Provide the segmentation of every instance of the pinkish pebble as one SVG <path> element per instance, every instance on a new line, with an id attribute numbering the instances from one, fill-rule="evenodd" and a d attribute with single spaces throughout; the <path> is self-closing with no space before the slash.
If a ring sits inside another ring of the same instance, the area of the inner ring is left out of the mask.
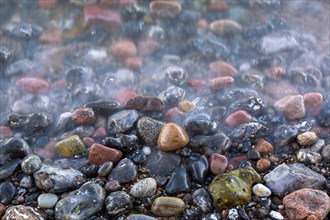
<path id="1" fill-rule="evenodd" d="M 231 114 L 224 120 L 224 124 L 227 126 L 231 128 L 234 128 L 242 124 L 251 122 L 252 118 L 252 116 L 247 112 L 243 110 L 239 110 L 235 112 L 234 112 Z"/>
<path id="2" fill-rule="evenodd" d="M 108 8 L 96 6 L 97 5 L 89 5 L 84 7 L 84 22 L 86 26 L 94 24 L 104 24 L 110 27 L 116 26 L 122 23 L 121 15 L 119 13 Z"/>
<path id="3" fill-rule="evenodd" d="M 225 172 L 227 168 L 228 162 L 227 158 L 224 156 L 217 153 L 213 153 L 210 157 L 209 160 L 210 172 L 211 170 L 212 174 L 217 175 Z"/>
<path id="4" fill-rule="evenodd" d="M 223 76 L 225 77 L 220 77 L 212 78 L 211 81 L 210 79 L 208 83 L 210 87 L 210 88 L 215 89 L 219 89 L 227 87 L 232 86 L 235 82 L 234 78 L 229 76 Z"/>
<path id="5" fill-rule="evenodd" d="M 133 42 L 129 40 L 123 39 L 113 43 L 110 47 L 110 49 L 114 56 L 122 58 L 121 57 L 127 58 L 130 57 L 136 57 L 137 53 L 137 49 L 134 43 L 135 42 Z"/>
<path id="6" fill-rule="evenodd" d="M 0 126 L 0 137 L 3 138 L 10 137 L 12 135 L 12 131 L 9 127 L 5 126 Z"/>
<path id="7" fill-rule="evenodd" d="M 122 152 L 116 149 L 111 148 L 97 143 L 94 143 L 91 147 L 89 153 L 88 159 L 91 164 L 101 165 L 106 162 L 110 161 L 114 163 L 118 162 L 122 156 Z"/>
<path id="8" fill-rule="evenodd" d="M 49 140 L 49 144 L 48 142 L 43 148 L 37 148 L 35 151 L 36 154 L 42 158 L 46 159 L 50 159 L 54 158 L 55 153 L 56 151 L 55 147 L 56 141 L 52 140 L 50 142 Z"/>
<path id="9" fill-rule="evenodd" d="M 138 57 L 129 57 L 125 59 L 125 66 L 129 69 L 134 70 L 132 71 L 137 71 L 141 69 L 142 65 L 142 59 Z"/>
<path id="10" fill-rule="evenodd" d="M 170 109 L 165 112 L 165 116 L 166 122 L 171 122 L 178 123 L 182 122 L 182 120 L 188 115 L 180 109 L 181 108 L 175 107 Z"/>
<path id="11" fill-rule="evenodd" d="M 101 139 L 105 138 L 107 134 L 107 131 L 104 127 L 100 127 L 96 129 L 93 135 L 93 138 L 96 139 Z"/>
<path id="12" fill-rule="evenodd" d="M 84 137 L 83 140 L 82 140 L 86 147 L 91 147 L 95 142 L 93 138 L 89 137 Z"/>
<path id="13" fill-rule="evenodd" d="M 16 85 L 22 90 L 26 92 L 32 93 L 36 93 L 38 94 L 47 92 L 50 86 L 48 82 L 45 80 L 40 78 L 34 77 L 26 77 L 19 79 L 16 83 Z"/>
<path id="14" fill-rule="evenodd" d="M 235 77 L 238 73 L 237 69 L 230 64 L 226 62 L 222 61 L 215 61 L 211 63 L 210 62 L 209 68 L 211 72 L 216 74 L 218 76 L 228 76 Z"/>
<path id="15" fill-rule="evenodd" d="M 95 121 L 95 115 L 94 111 L 90 108 L 79 108 L 74 111 L 73 111 L 71 116 L 73 121 L 77 124 L 80 125 L 90 125 L 94 123 Z"/>
<path id="16" fill-rule="evenodd" d="M 261 155 L 265 155 L 272 154 L 274 151 L 274 146 L 273 148 L 272 144 L 265 140 L 261 138 L 257 141 L 257 142 L 254 148 L 254 150 L 259 152 Z"/>
<path id="17" fill-rule="evenodd" d="M 306 111 L 313 116 L 315 116 L 319 114 L 321 107 L 323 103 L 323 98 L 322 94 L 315 92 L 310 92 L 303 95 L 305 107 L 306 107 Z"/>

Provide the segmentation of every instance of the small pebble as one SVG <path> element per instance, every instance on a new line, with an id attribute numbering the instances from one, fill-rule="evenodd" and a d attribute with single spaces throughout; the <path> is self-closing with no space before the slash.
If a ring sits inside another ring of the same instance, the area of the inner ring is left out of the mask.
<path id="1" fill-rule="evenodd" d="M 316 143 L 318 139 L 317 134 L 316 136 L 315 132 L 311 131 L 308 131 L 298 135 L 297 137 L 297 141 L 300 145 L 305 146 L 310 146 Z"/>
<path id="2" fill-rule="evenodd" d="M 33 78 L 26 77 L 19 79 L 16 83 L 16 85 L 22 90 L 26 92 L 39 94 L 46 93 L 50 87 L 49 83 L 45 80 L 40 78 Z"/>
<path id="3" fill-rule="evenodd" d="M 229 127 L 232 128 L 234 128 L 242 124 L 248 123 L 252 121 L 252 116 L 247 112 L 243 110 L 238 110 L 238 111 L 231 113 L 233 114 L 228 115 L 224 121 L 224 124 Z"/>
<path id="4" fill-rule="evenodd" d="M 258 151 L 254 150 L 249 150 L 247 153 L 247 155 L 248 159 L 255 160 L 259 159 L 260 157 L 260 153 Z"/>
<path id="5" fill-rule="evenodd" d="M 224 76 L 222 77 L 218 77 L 210 79 L 208 83 L 209 87 L 213 89 L 218 90 L 224 88 L 229 87 L 233 85 L 234 85 L 235 81 L 233 77 L 228 76 Z"/>
<path id="6" fill-rule="evenodd" d="M 113 148 L 107 147 L 103 145 L 96 143 L 94 143 L 91 147 L 89 151 L 88 159 L 91 164 L 101 165 L 105 163 L 110 161 L 110 162 L 114 163 L 118 162 L 121 158 L 122 156 L 122 152 L 119 150 Z"/>
<path id="7" fill-rule="evenodd" d="M 98 176 L 104 177 L 108 175 L 111 171 L 113 167 L 113 162 L 109 161 L 104 163 L 103 163 L 98 170 Z"/>
<path id="8" fill-rule="evenodd" d="M 224 156 L 217 153 L 213 153 L 210 157 L 209 160 L 210 172 L 211 170 L 212 174 L 217 175 L 225 172 L 227 168 L 228 162 L 227 158 Z"/>
<path id="9" fill-rule="evenodd" d="M 21 164 L 22 171 L 27 174 L 32 174 L 40 168 L 41 166 L 42 161 L 41 160 L 37 155 L 31 154 L 24 158 Z"/>
<path id="10" fill-rule="evenodd" d="M 186 82 L 187 78 L 187 73 L 183 68 L 175 66 L 169 66 L 165 71 L 165 73 L 168 78 L 173 85 L 179 86 Z"/>
<path id="11" fill-rule="evenodd" d="M 60 141 L 55 144 L 55 148 L 60 155 L 64 157 L 72 157 L 77 155 L 81 155 L 85 153 L 85 146 L 84 144 L 78 135 L 75 135 L 68 137 Z"/>
<path id="12" fill-rule="evenodd" d="M 132 181 L 136 178 L 137 174 L 137 168 L 135 164 L 130 160 L 126 158 L 120 160 L 117 164 L 112 170 L 109 175 L 108 179 L 111 180 L 118 180 L 120 184 L 127 183 L 128 183 Z"/>
<path id="13" fill-rule="evenodd" d="M 283 114 L 284 114 L 284 116 L 290 120 L 297 120 L 303 118 L 305 115 L 305 107 L 303 99 L 304 98 L 300 95 L 292 95 L 290 96 L 286 96 L 282 98 L 274 103 L 274 108 L 279 112 Z"/>
<path id="14" fill-rule="evenodd" d="M 271 215 L 269 216 L 275 220 L 284 220 L 285 219 L 281 213 L 277 212 L 272 210 L 269 215 Z"/>
<path id="15" fill-rule="evenodd" d="M 323 95 L 319 93 L 315 92 L 310 92 L 303 95 L 305 107 L 306 107 L 306 112 L 312 115 L 313 116 L 317 116 L 319 113 L 321 109 L 321 107 L 323 103 Z"/>
<path id="16" fill-rule="evenodd" d="M 38 206 L 41 208 L 48 209 L 48 208 L 50 209 L 54 208 L 58 200 L 59 199 L 57 195 L 50 193 L 45 193 L 40 195 L 39 194 L 38 201 Z"/>
<path id="17" fill-rule="evenodd" d="M 132 41 L 124 39 L 123 39 L 113 43 L 110 47 L 110 49 L 114 56 L 121 58 L 123 57 L 126 58 L 131 57 L 135 57 L 137 54 L 137 50 L 136 45 Z"/>
<path id="18" fill-rule="evenodd" d="M 158 0 L 153 0 L 150 4 L 150 8 L 151 12 L 155 14 L 160 17 L 176 17 L 181 11 L 181 5 L 178 0 L 177 2 L 176 0 L 172 1 Z"/>
<path id="19" fill-rule="evenodd" d="M 260 138 L 257 142 L 254 148 L 253 149 L 258 152 L 262 155 L 266 155 L 271 154 L 274 152 L 274 148 L 273 145 L 264 139 Z"/>
<path id="20" fill-rule="evenodd" d="M 238 72 L 237 69 L 230 64 L 226 62 L 222 61 L 218 60 L 220 61 L 215 61 L 210 63 L 209 66 L 209 68 L 211 72 L 216 74 L 216 76 L 222 76 L 220 77 L 227 76 L 233 77 L 237 76 Z"/>
<path id="21" fill-rule="evenodd" d="M 298 161 L 299 161 L 304 164 L 317 164 L 321 163 L 322 159 L 322 157 L 319 153 L 311 151 L 310 149 L 300 149 L 297 153 L 297 157 Z"/>
<path id="22" fill-rule="evenodd" d="M 105 201 L 105 204 L 108 214 L 112 216 L 118 215 L 129 211 L 133 208 L 133 203 L 131 198 L 126 192 L 122 191 L 116 191 L 118 192 L 113 192 L 109 194 Z"/>
<path id="23" fill-rule="evenodd" d="M 186 131 L 180 126 L 174 123 L 166 123 L 162 128 L 158 137 L 158 139 L 157 143 L 159 148 L 163 151 L 172 151 L 180 149 L 186 146 L 189 142 L 189 137 Z"/>
<path id="24" fill-rule="evenodd" d="M 241 32 L 242 28 L 242 26 L 236 22 L 232 20 L 228 20 L 227 19 L 223 20 L 219 20 L 213 21 L 210 25 L 211 30 L 220 35 L 231 35 L 236 34 Z"/>
<path id="25" fill-rule="evenodd" d="M 150 197 L 154 195 L 156 191 L 157 187 L 157 183 L 155 179 L 153 178 L 147 178 L 143 179 L 133 185 L 130 191 L 130 194 L 135 198 L 141 198 Z"/>
<path id="26" fill-rule="evenodd" d="M 95 115 L 94 111 L 90 108 L 79 108 L 74 111 L 73 111 L 71 116 L 73 121 L 79 125 L 90 125 L 94 123 L 95 121 Z"/>
<path id="27" fill-rule="evenodd" d="M 151 212 L 157 216 L 165 216 L 163 217 L 177 215 L 181 214 L 184 210 L 185 208 L 185 204 L 183 200 L 179 198 L 175 197 L 159 197 L 154 200 L 154 201 L 151 208 Z"/>
<path id="28" fill-rule="evenodd" d="M 265 172 L 270 168 L 271 164 L 269 160 L 265 158 L 262 158 L 258 160 L 256 164 L 256 168 L 258 172 Z"/>
<path id="29" fill-rule="evenodd" d="M 323 158 L 324 161 L 329 162 L 330 162 L 330 144 L 326 144 L 328 145 L 324 146 L 321 152 L 321 154 Z"/>
<path id="30" fill-rule="evenodd" d="M 121 187 L 120 183 L 116 180 L 111 180 L 107 182 L 104 187 L 107 192 L 113 192 L 119 190 Z"/>
<path id="31" fill-rule="evenodd" d="M 252 189 L 253 193 L 257 196 L 262 197 L 269 197 L 271 194 L 271 190 L 264 185 L 260 183 L 259 183 L 255 185 L 254 185 Z"/>
<path id="32" fill-rule="evenodd" d="M 183 100 L 179 102 L 178 105 L 181 110 L 185 112 L 187 112 L 191 111 L 196 108 L 196 107 L 195 103 L 191 102 L 187 100 Z"/>

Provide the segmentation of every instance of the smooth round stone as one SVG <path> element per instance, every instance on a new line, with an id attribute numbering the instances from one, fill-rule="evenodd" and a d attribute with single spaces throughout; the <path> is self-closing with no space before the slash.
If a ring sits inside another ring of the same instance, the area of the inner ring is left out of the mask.
<path id="1" fill-rule="evenodd" d="M 42 220 L 46 219 L 46 216 L 38 209 L 28 206 L 20 205 L 16 205 L 18 206 L 12 206 L 7 209 L 4 216 L 3 215 L 2 220 L 21 220 L 25 219 L 34 220 Z"/>
<path id="2" fill-rule="evenodd" d="M 31 149 L 24 139 L 20 138 L 11 138 L 9 139 L 3 143 L 0 149 L 0 155 L 8 155 L 12 158 L 23 158 L 31 153 L 32 151 Z"/>
<path id="3" fill-rule="evenodd" d="M 262 155 L 266 155 L 271 154 L 274 152 L 274 148 L 272 144 L 265 140 L 261 138 L 257 140 L 257 142 L 253 149 L 258 152 Z"/>
<path id="4" fill-rule="evenodd" d="M 128 183 L 132 181 L 136 178 L 137 174 L 137 168 L 135 164 L 130 160 L 126 158 L 120 160 L 114 168 L 109 175 L 109 180 L 118 180 L 120 184 L 124 183 Z"/>
<path id="5" fill-rule="evenodd" d="M 74 111 L 73 111 L 71 116 L 73 121 L 77 124 L 80 125 L 90 125 L 94 123 L 96 118 L 95 119 L 95 114 L 93 110 L 90 108 L 79 108 Z"/>
<path id="6" fill-rule="evenodd" d="M 153 119 L 149 117 L 143 117 L 139 119 L 137 123 L 137 129 L 140 136 L 145 143 L 149 145 L 154 146 L 157 144 L 157 139 L 161 130 L 164 125 L 164 123 Z"/>
<path id="7" fill-rule="evenodd" d="M 224 156 L 217 153 L 213 153 L 209 159 L 210 171 L 213 173 L 211 174 L 217 175 L 225 172 L 227 168 L 228 162 L 227 158 Z"/>
<path id="8" fill-rule="evenodd" d="M 189 116 L 185 119 L 184 123 L 184 127 L 188 133 L 195 136 L 196 135 L 202 135 L 207 134 L 216 126 L 215 122 L 211 121 L 211 119 L 209 115 L 205 114 L 198 114 L 190 116 Z"/>
<path id="9" fill-rule="evenodd" d="M 133 214 L 129 215 L 126 219 L 127 220 L 156 220 L 158 219 L 150 216 L 149 216 L 141 214 Z"/>
<path id="10" fill-rule="evenodd" d="M 233 77 L 229 76 L 224 76 L 222 77 L 218 77 L 210 79 L 208 83 L 209 87 L 216 90 L 222 89 L 234 85 L 235 81 L 235 79 Z"/>
<path id="11" fill-rule="evenodd" d="M 34 183 L 32 182 L 34 181 L 33 177 L 29 175 L 30 176 L 27 176 L 23 177 L 21 181 L 20 182 L 20 187 L 22 187 L 28 189 L 32 187 Z"/>
<path id="12" fill-rule="evenodd" d="M 269 197 L 271 194 L 271 190 L 264 185 L 260 183 L 259 183 L 255 185 L 254 185 L 252 189 L 253 193 L 257 196 L 262 197 Z"/>
<path id="13" fill-rule="evenodd" d="M 34 77 L 26 77 L 19 79 L 16 83 L 17 87 L 26 92 L 39 94 L 44 93 L 46 93 L 50 87 L 49 83 L 45 80 L 40 78 Z"/>
<path id="14" fill-rule="evenodd" d="M 165 106 L 165 103 L 159 98 L 152 96 L 140 96 L 138 95 L 128 100 L 126 104 L 126 108 L 129 109 L 133 109 L 145 111 L 160 111 L 164 110 Z"/>
<path id="15" fill-rule="evenodd" d="M 230 64 L 226 62 L 219 60 L 217 61 L 212 62 L 209 64 L 209 68 L 211 72 L 216 74 L 218 76 L 229 76 L 233 77 L 237 76 L 238 72 L 237 69 Z"/>
<path id="16" fill-rule="evenodd" d="M 194 110 L 196 107 L 195 103 L 192 102 L 188 100 L 183 100 L 179 102 L 178 105 L 181 110 L 185 112 L 188 112 Z"/>
<path id="17" fill-rule="evenodd" d="M 256 170 L 259 172 L 265 172 L 270 168 L 271 164 L 271 162 L 266 158 L 262 158 L 258 160 L 256 164 Z"/>
<path id="18" fill-rule="evenodd" d="M 311 146 L 311 150 L 315 152 L 321 152 L 321 151 L 325 145 L 325 140 L 323 139 L 318 139 L 316 143 Z"/>
<path id="19" fill-rule="evenodd" d="M 54 207 L 55 207 L 56 204 L 58 200 L 59 199 L 57 195 L 50 193 L 45 193 L 40 195 L 39 194 L 38 201 L 38 206 L 41 208 L 48 209 L 48 208 L 50 209 Z"/>
<path id="20" fill-rule="evenodd" d="M 235 112 L 234 112 L 227 117 L 226 118 L 224 121 L 224 124 L 229 127 L 232 128 L 234 128 L 242 124 L 248 123 L 251 122 L 252 118 L 252 116 L 247 112 L 243 110 L 239 110 Z"/>
<path id="21" fill-rule="evenodd" d="M 175 195 L 184 192 L 189 192 L 191 187 L 191 183 L 190 178 L 187 171 L 184 167 L 180 166 L 179 166 L 174 169 L 174 170 L 165 188 L 166 193 L 169 195 Z"/>
<path id="22" fill-rule="evenodd" d="M 330 144 L 326 144 L 328 145 L 324 146 L 321 152 L 321 154 L 323 158 L 324 161 L 329 162 L 330 162 Z"/>
<path id="23" fill-rule="evenodd" d="M 22 171 L 27 174 L 32 174 L 39 169 L 40 169 L 42 161 L 41 160 L 37 155 L 31 154 L 24 158 L 21 164 Z"/>
<path id="24" fill-rule="evenodd" d="M 114 163 L 118 162 L 121 158 L 122 156 L 122 152 L 116 149 L 108 147 L 105 146 L 97 143 L 94 143 L 91 147 L 89 151 L 88 159 L 91 164 L 101 165 L 107 162 L 111 162 Z"/>
<path id="25" fill-rule="evenodd" d="M 145 155 L 150 155 L 151 153 L 151 151 L 150 147 L 146 146 L 145 145 L 142 149 L 142 150 Z"/>
<path id="26" fill-rule="evenodd" d="M 305 115 L 305 107 L 303 99 L 303 96 L 299 95 L 292 95 L 288 96 L 285 96 L 279 100 L 274 103 L 274 107 L 277 111 L 281 113 L 287 118 L 290 120 L 297 120 L 303 118 Z"/>
<path id="27" fill-rule="evenodd" d="M 165 1 L 163 0 L 159 1 L 155 1 L 155 0 L 150 3 L 150 8 L 151 12 L 155 14 L 160 17 L 176 17 L 181 11 L 182 10 L 180 2 L 176 1 Z"/>
<path id="28" fill-rule="evenodd" d="M 111 180 L 107 182 L 104 187 L 107 192 L 113 192 L 119 190 L 121 187 L 120 183 L 116 180 Z"/>
<path id="29" fill-rule="evenodd" d="M 317 116 L 319 113 L 321 109 L 321 107 L 323 103 L 323 95 L 319 93 L 315 92 L 310 92 L 303 95 L 305 107 L 306 107 L 306 112 L 313 116 Z"/>
<path id="30" fill-rule="evenodd" d="M 272 210 L 269 215 L 271 215 L 269 216 L 275 220 L 284 220 L 285 219 L 281 213 L 277 212 Z"/>
<path id="31" fill-rule="evenodd" d="M 0 167 L 0 181 L 7 179 L 9 177 L 16 172 L 19 167 L 21 163 L 21 160 L 19 159 L 14 159 L 9 161 Z"/>
<path id="32" fill-rule="evenodd" d="M 259 159 L 261 156 L 259 152 L 254 150 L 249 150 L 247 153 L 247 155 L 248 159 L 255 160 Z"/>
<path id="33" fill-rule="evenodd" d="M 105 201 L 105 204 L 108 214 L 112 216 L 121 214 L 127 212 L 129 212 L 133 207 L 133 203 L 131 198 L 126 192 L 122 191 L 117 191 L 119 192 L 114 192 L 109 194 Z"/>
<path id="34" fill-rule="evenodd" d="M 220 35 L 231 35 L 239 33 L 242 31 L 242 26 L 236 22 L 232 20 L 225 19 L 223 20 L 217 20 L 211 23 L 210 26 L 211 30 Z"/>
<path id="35" fill-rule="evenodd" d="M 183 200 L 179 198 L 175 197 L 159 197 L 155 199 L 152 205 L 151 210 L 152 213 L 158 216 L 165 216 L 163 217 L 170 216 L 178 215 L 181 213 L 185 210 L 185 204 Z"/>
<path id="36" fill-rule="evenodd" d="M 12 183 L 8 181 L 3 181 L 5 182 L 0 183 L 0 202 L 4 204 L 9 204 L 12 200 L 16 194 L 17 193 L 16 188 Z"/>
<path id="37" fill-rule="evenodd" d="M 126 58 L 129 57 L 135 57 L 137 54 L 137 48 L 133 41 L 123 39 L 113 43 L 110 48 L 110 49 L 114 56 L 122 58 L 122 57 Z"/>
<path id="38" fill-rule="evenodd" d="M 309 131 L 302 133 L 297 136 L 297 140 L 298 144 L 302 145 L 303 146 L 310 146 L 316 143 L 318 139 L 318 136 L 314 133 L 316 132 L 310 131 Z"/>
<path id="39" fill-rule="evenodd" d="M 189 137 L 186 131 L 180 126 L 174 123 L 168 123 L 163 126 L 163 127 L 160 132 L 157 143 L 159 148 L 163 151 L 174 151 L 182 148 L 186 146 L 189 142 Z"/>
<path id="40" fill-rule="evenodd" d="M 205 182 L 205 178 L 207 175 L 209 168 L 209 164 L 207 159 L 203 156 L 199 157 L 189 157 L 187 161 L 187 167 L 194 181 L 200 184 L 202 184 Z"/>
<path id="41" fill-rule="evenodd" d="M 138 112 L 135 110 L 122 110 L 112 115 L 108 118 L 107 129 L 110 135 L 114 135 L 115 134 L 124 132 L 130 129 L 136 121 L 138 118 Z"/>
<path id="42" fill-rule="evenodd" d="M 157 187 L 157 183 L 155 179 L 153 178 L 147 178 L 143 179 L 133 185 L 130 191 L 130 194 L 135 198 L 141 198 L 150 197 L 154 195 L 156 191 Z"/>
<path id="43" fill-rule="evenodd" d="M 104 177 L 108 175 L 111 171 L 113 167 L 113 162 L 109 161 L 110 162 L 106 162 L 102 164 L 98 170 L 98 176 Z"/>
<path id="44" fill-rule="evenodd" d="M 78 135 L 73 135 L 71 136 L 66 138 L 60 141 L 55 144 L 55 148 L 60 155 L 64 157 L 73 157 L 77 155 L 81 155 L 85 153 L 85 146 L 84 144 Z"/>

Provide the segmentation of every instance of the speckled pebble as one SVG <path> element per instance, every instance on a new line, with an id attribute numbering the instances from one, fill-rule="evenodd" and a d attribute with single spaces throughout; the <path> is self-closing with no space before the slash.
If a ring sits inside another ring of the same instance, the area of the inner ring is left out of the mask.
<path id="1" fill-rule="evenodd" d="M 309 131 L 302 133 L 297 136 L 297 141 L 300 145 L 305 146 L 310 146 L 316 143 L 318 139 L 318 136 L 314 133 L 316 132 L 310 131 Z"/>
<path id="2" fill-rule="evenodd" d="M 185 204 L 183 200 L 179 198 L 173 197 L 159 197 L 154 200 L 154 201 L 151 208 L 151 212 L 157 216 L 165 216 L 163 217 L 177 215 L 183 212 L 185 208 Z"/>
<path id="3" fill-rule="evenodd" d="M 133 185 L 130 191 L 130 194 L 135 198 L 143 198 L 152 196 L 155 194 L 157 186 L 157 183 L 155 179 L 153 178 L 146 178 L 144 179 L 143 179 Z"/>
<path id="4" fill-rule="evenodd" d="M 32 154 L 31 154 L 24 158 L 21 164 L 22 171 L 27 174 L 32 174 L 40 168 L 42 162 L 39 156 Z"/>
<path id="5" fill-rule="evenodd" d="M 259 183 L 255 185 L 254 185 L 252 189 L 253 193 L 258 196 L 261 197 L 269 197 L 271 194 L 271 190 L 267 187 L 264 185 L 260 183 Z"/>
<path id="6" fill-rule="evenodd" d="M 95 121 L 95 115 L 94 111 L 90 108 L 79 108 L 74 111 L 73 111 L 71 116 L 73 121 L 79 125 L 90 125 L 94 123 Z"/>
<path id="7" fill-rule="evenodd" d="M 81 155 L 85 153 L 85 146 L 84 144 L 78 135 L 75 135 L 68 137 L 56 143 L 55 147 L 57 151 L 61 156 L 66 157 L 72 157 L 77 155 Z"/>

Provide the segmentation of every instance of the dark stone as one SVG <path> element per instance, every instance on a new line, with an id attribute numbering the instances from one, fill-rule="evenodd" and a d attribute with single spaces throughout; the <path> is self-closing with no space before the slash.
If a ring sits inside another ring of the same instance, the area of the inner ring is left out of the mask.
<path id="1" fill-rule="evenodd" d="M 0 167 L 0 181 L 4 180 L 12 175 L 16 172 L 20 165 L 22 160 L 18 159 L 14 159 L 9 161 L 8 162 Z"/>
<path id="2" fill-rule="evenodd" d="M 155 178 L 157 180 L 157 184 L 161 186 L 164 185 L 169 176 L 175 168 L 176 167 L 181 163 L 181 157 L 174 153 L 169 153 L 158 151 L 153 151 L 147 158 L 146 162 L 144 164 L 149 171 L 150 176 Z"/>
<path id="3" fill-rule="evenodd" d="M 153 119 L 149 117 L 143 117 L 139 119 L 137 123 L 137 130 L 140 136 L 145 143 L 151 146 L 156 146 L 157 144 L 158 136 L 161 130 L 164 125 L 164 123 Z"/>
<path id="4" fill-rule="evenodd" d="M 211 120 L 209 115 L 205 114 L 196 114 L 198 115 L 193 115 L 186 118 L 184 122 L 184 127 L 189 134 L 194 135 L 204 135 L 209 134 L 211 130 L 215 127 L 216 124 L 212 121 Z"/>
<path id="5" fill-rule="evenodd" d="M 193 208 L 185 209 L 183 213 L 182 212 L 183 219 L 192 220 L 199 219 L 201 218 L 201 214 L 198 208 L 194 207 Z"/>
<path id="6" fill-rule="evenodd" d="M 100 167 L 99 165 L 93 164 L 87 164 L 85 165 L 78 170 L 83 173 L 85 175 L 89 177 L 96 177 L 99 169 Z"/>
<path id="7" fill-rule="evenodd" d="M 120 214 L 124 214 L 122 213 L 129 212 L 133 207 L 133 203 L 131 198 L 126 192 L 122 191 L 117 191 L 119 192 L 114 192 L 109 194 L 105 201 L 105 205 L 108 213 L 109 215 L 114 216 Z"/>
<path id="8" fill-rule="evenodd" d="M 133 151 L 127 155 L 127 158 L 131 160 L 132 160 L 133 163 L 137 164 L 141 164 L 145 162 L 146 160 L 146 156 L 143 152 L 143 151 L 139 149 L 134 151 Z"/>
<path id="9" fill-rule="evenodd" d="M 79 66 L 69 69 L 66 73 L 66 80 L 69 85 L 70 89 L 72 88 L 70 87 L 75 87 L 79 84 L 84 84 L 90 82 L 92 75 L 93 74 L 91 69 L 85 67 Z"/>
<path id="10" fill-rule="evenodd" d="M 249 167 L 253 167 L 252 166 L 251 162 L 247 161 L 243 161 L 239 166 L 239 168 Z"/>
<path id="11" fill-rule="evenodd" d="M 254 150 L 249 150 L 247 153 L 248 160 L 249 159 L 256 160 L 260 158 L 261 156 L 259 152 Z"/>
<path id="12" fill-rule="evenodd" d="M 193 194 L 192 195 L 193 203 L 198 207 L 205 213 L 207 213 L 211 212 L 213 207 L 212 206 L 212 202 L 211 198 L 209 194 L 205 189 L 201 188 L 196 190 L 195 190 Z"/>
<path id="13" fill-rule="evenodd" d="M 164 102 L 167 107 L 175 105 L 180 101 L 182 100 L 185 95 L 185 91 L 181 88 L 176 86 L 172 86 L 170 87 L 169 87 L 158 94 L 158 98 Z"/>
<path id="14" fill-rule="evenodd" d="M 261 124 L 259 123 L 252 122 L 250 123 L 243 124 L 235 128 L 231 131 L 230 136 L 233 140 L 241 142 L 244 141 L 248 141 L 253 140 L 258 137 L 262 137 L 262 136 L 267 130 L 267 128 Z"/>
<path id="15" fill-rule="evenodd" d="M 5 64 L 10 62 L 13 56 L 13 54 L 11 50 L 7 47 L 3 45 L 0 45 L 0 62 L 1 64 Z"/>
<path id="16" fill-rule="evenodd" d="M 33 133 L 45 129 L 52 123 L 52 119 L 50 115 L 48 115 L 45 113 L 32 113 L 28 115 L 21 115 L 12 113 L 8 115 L 7 119 L 8 121 L 8 125 L 13 129 L 20 129 L 28 133 Z"/>
<path id="17" fill-rule="evenodd" d="M 5 182 L 0 183 L 0 202 L 4 204 L 9 204 L 12 200 L 16 194 L 16 188 L 12 183 L 8 181 L 3 181 Z"/>
<path id="18" fill-rule="evenodd" d="M 221 121 L 224 117 L 225 116 L 227 111 L 225 107 L 219 106 L 217 106 L 213 108 L 212 107 L 210 115 L 212 120 L 215 121 Z"/>
<path id="19" fill-rule="evenodd" d="M 108 180 L 118 180 L 120 184 L 124 183 L 128 183 L 134 180 L 136 180 L 135 179 L 137 175 L 137 168 L 135 164 L 130 160 L 126 158 L 120 160 L 117 165 L 113 168 L 108 178 Z"/>
<path id="20" fill-rule="evenodd" d="M 323 105 L 321 108 L 320 112 L 317 116 L 316 119 L 319 124 L 324 127 L 330 127 L 330 102 L 328 99 Z"/>
<path id="21" fill-rule="evenodd" d="M 209 213 L 211 214 L 207 214 L 202 220 L 221 220 L 222 219 L 219 213 Z"/>
<path id="22" fill-rule="evenodd" d="M 204 184 L 205 180 L 205 178 L 208 172 L 209 166 L 208 160 L 203 156 L 199 157 L 189 157 L 187 161 L 187 167 L 194 181 L 200 184 Z"/>
<path id="23" fill-rule="evenodd" d="M 165 103 L 160 99 L 156 97 L 150 96 L 137 96 L 127 101 L 125 108 L 129 109 L 133 109 L 147 111 L 163 111 L 165 108 Z"/>
<path id="24" fill-rule="evenodd" d="M 263 108 L 264 110 L 265 105 L 263 101 L 260 96 L 256 95 L 252 95 L 254 96 L 246 96 L 242 98 L 235 101 L 232 101 L 228 108 L 228 112 L 231 113 L 238 110 L 245 110 L 251 114 L 252 115 L 257 115 L 262 112 Z"/>
<path id="25" fill-rule="evenodd" d="M 250 220 L 249 216 L 248 215 L 245 210 L 246 209 L 244 209 L 240 206 L 237 207 L 237 208 L 240 219 L 245 220 Z"/>
<path id="26" fill-rule="evenodd" d="M 107 146 L 119 149 L 120 150 L 123 152 L 130 152 L 138 149 L 138 143 L 137 145 L 138 138 L 137 136 L 132 134 L 130 135 L 124 135 L 126 134 L 122 135 L 121 134 L 120 138 L 111 137 L 107 137 L 104 139 L 102 141 L 105 146 Z"/>
<path id="27" fill-rule="evenodd" d="M 116 113 L 110 116 L 108 120 L 107 129 L 110 135 L 114 135 L 115 134 L 124 132 L 130 129 L 136 121 L 138 118 L 138 112 L 135 110 L 123 110 L 121 111 Z"/>
<path id="28" fill-rule="evenodd" d="M 165 190 L 168 195 L 176 195 L 182 192 L 186 192 L 186 193 L 190 191 L 191 185 L 190 178 L 185 168 L 181 166 L 179 166 L 175 168 L 167 184 L 166 185 Z"/>
<path id="29" fill-rule="evenodd" d="M 19 138 L 11 138 L 3 143 L 0 147 L 0 155 L 10 155 L 11 158 L 23 158 L 28 155 L 32 152 L 29 146 L 23 139 Z"/>
<path id="30" fill-rule="evenodd" d="M 275 143 L 279 146 L 283 146 L 295 140 L 297 135 L 298 135 L 298 131 L 294 126 L 290 125 L 279 125 L 275 130 L 273 134 L 274 136 Z"/>
<path id="31" fill-rule="evenodd" d="M 119 111 L 121 108 L 121 104 L 118 102 L 114 101 L 98 100 L 99 101 L 91 102 L 90 102 L 84 105 L 84 107 L 92 108 L 94 112 L 106 115 L 114 114 L 112 113 Z"/>

